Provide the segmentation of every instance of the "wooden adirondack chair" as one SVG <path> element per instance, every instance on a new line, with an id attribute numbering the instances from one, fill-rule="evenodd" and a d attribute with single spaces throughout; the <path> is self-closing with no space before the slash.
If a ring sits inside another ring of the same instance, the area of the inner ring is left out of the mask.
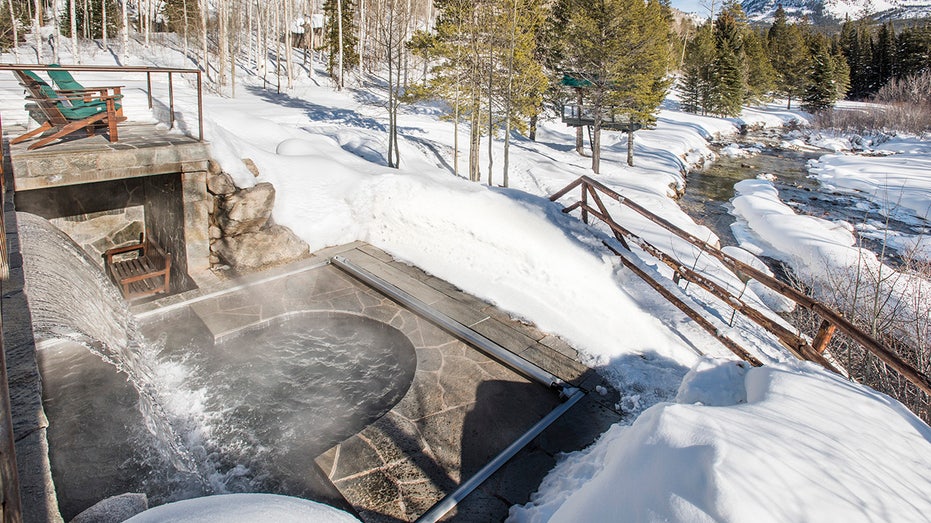
<path id="1" fill-rule="evenodd" d="M 57 92 L 61 94 L 79 94 L 83 95 L 83 99 L 77 103 L 89 103 L 99 100 L 99 96 L 107 96 L 110 90 L 117 101 L 122 98 L 121 90 L 123 86 L 103 86 L 85 87 L 74 79 L 70 72 L 64 69 L 58 64 L 49 64 L 49 67 L 56 68 L 45 71 L 58 88 Z M 117 116 L 123 117 L 122 106 L 117 102 L 116 107 Z M 70 103 L 74 105 L 74 100 Z"/>
<path id="2" fill-rule="evenodd" d="M 27 148 L 31 150 L 41 147 L 82 129 L 86 129 L 89 136 L 94 135 L 94 125 L 105 124 L 108 128 L 108 137 L 111 142 L 118 142 L 117 123 L 127 120 L 120 113 L 121 109 L 117 101 L 122 97 L 118 93 L 110 93 L 110 88 L 100 88 L 85 90 L 56 91 L 43 80 L 30 71 L 18 70 L 13 72 L 31 95 L 26 98 L 34 102 L 36 107 L 46 119 L 39 127 L 11 140 L 10 144 L 16 144 L 51 130 L 52 134 L 43 137 Z"/>

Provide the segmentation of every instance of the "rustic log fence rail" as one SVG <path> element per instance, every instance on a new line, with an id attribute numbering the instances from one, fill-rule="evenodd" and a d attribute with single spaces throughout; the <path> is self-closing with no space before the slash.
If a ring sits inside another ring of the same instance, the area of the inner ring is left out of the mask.
<path id="1" fill-rule="evenodd" d="M 854 325 L 840 313 L 804 294 L 797 289 L 723 252 L 718 248 L 685 231 L 588 176 L 582 176 L 551 196 L 550 200 L 555 202 L 577 188 L 581 190 L 580 198 L 562 210 L 566 214 L 580 208 L 582 221 L 589 224 L 589 216 L 595 217 L 609 227 L 617 240 L 629 251 L 629 241 L 673 269 L 676 279 L 680 278 L 696 284 L 771 333 L 798 358 L 816 362 L 835 372 L 840 372 L 823 353 L 836 329 L 845 334 L 925 393 L 931 396 L 931 378 L 912 366 L 887 347 Z M 819 330 L 812 343 L 798 335 L 751 306 L 722 286 L 698 273 L 621 225 L 613 218 L 604 203 L 602 195 L 616 201 L 700 249 L 702 253 L 712 256 L 741 277 L 753 279 L 819 316 L 822 320 Z M 719 332 L 707 319 L 697 320 L 702 315 L 677 298 L 671 301 L 740 357 L 754 365 L 762 364 L 747 351 Z M 669 299 L 671 293 L 659 282 L 637 267 L 618 251 L 608 246 L 613 251 L 620 256 L 623 263 Z"/>

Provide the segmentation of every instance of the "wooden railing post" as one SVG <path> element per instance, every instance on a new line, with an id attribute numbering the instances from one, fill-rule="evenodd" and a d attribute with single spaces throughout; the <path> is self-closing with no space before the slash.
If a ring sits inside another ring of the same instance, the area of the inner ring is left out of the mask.
<path id="1" fill-rule="evenodd" d="M 622 204 L 712 256 L 738 275 L 754 279 L 821 317 L 823 322 L 812 345 L 800 342 L 801 338 L 786 332 L 779 326 L 767 329 L 781 340 L 803 359 L 819 362 L 828 368 L 832 367 L 822 354 L 835 331 L 839 329 L 925 393 L 931 397 L 931 378 L 907 362 L 895 352 L 867 334 L 836 311 L 783 282 L 758 269 L 729 256 L 716 247 L 692 235 L 599 182 L 587 176 L 582 176 L 550 197 L 551 202 L 557 200 L 579 185 L 583 187 L 582 199 L 563 209 L 565 214 L 580 207 L 586 219 L 591 214 L 607 224 L 617 236 L 621 235 L 635 240 L 640 247 L 661 261 L 672 267 L 674 271 L 685 279 L 698 283 L 705 289 L 717 294 L 719 290 L 716 285 L 709 285 L 709 281 L 685 270 L 672 258 L 622 227 L 609 215 L 606 208 L 596 199 L 599 209 L 593 209 L 587 203 L 587 191 L 594 195 L 598 191 Z M 741 312 L 750 319 L 766 327 L 766 323 L 777 325 L 757 311 L 746 308 Z M 729 292 L 721 298 L 731 300 Z"/>
<path id="2" fill-rule="evenodd" d="M 819 353 L 824 353 L 836 330 L 836 326 L 826 320 L 822 320 L 820 327 L 812 343 L 813 348 Z"/>

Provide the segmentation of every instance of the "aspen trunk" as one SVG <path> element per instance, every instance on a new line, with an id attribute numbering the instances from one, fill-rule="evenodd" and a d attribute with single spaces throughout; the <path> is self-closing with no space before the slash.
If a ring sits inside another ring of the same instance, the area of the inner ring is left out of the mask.
<path id="1" fill-rule="evenodd" d="M 70 0 L 69 3 L 70 27 L 71 37 L 72 63 L 81 63 L 78 56 L 77 33 L 76 10 L 76 0 Z"/>
<path id="2" fill-rule="evenodd" d="M 33 20 L 33 32 L 35 39 L 35 43 L 36 63 L 42 63 L 42 40 L 40 31 L 42 15 L 42 4 L 41 0 L 34 0 L 35 16 Z"/>
<path id="3" fill-rule="evenodd" d="M 127 4 L 128 0 L 123 0 L 122 5 L 122 25 L 123 23 L 122 34 L 121 61 L 124 65 L 127 61 L 128 41 L 128 35 L 130 28 L 128 18 L 128 8 Z"/>
<path id="4" fill-rule="evenodd" d="M 202 60 L 203 68 L 209 82 L 211 77 L 209 64 L 208 45 L 207 22 L 206 18 L 207 16 L 208 0 L 204 0 L 200 6 L 201 31 L 202 49 Z"/>
<path id="5" fill-rule="evenodd" d="M 338 47 L 338 68 L 337 89 L 340 90 L 344 87 L 343 80 L 343 35 L 342 12 L 342 4 L 341 0 L 337 0 L 337 13 L 338 35 L 339 44 Z"/>
<path id="6" fill-rule="evenodd" d="M 14 61 L 18 63 L 19 61 L 18 52 L 17 48 L 19 43 L 17 26 L 15 17 L 14 12 L 12 0 L 8 0 L 8 4 L 11 20 L 12 29 L 13 33 L 13 44 L 12 49 L 14 56 Z"/>
<path id="7" fill-rule="evenodd" d="M 53 10 L 53 16 L 54 32 L 53 39 L 54 43 L 53 52 L 53 61 L 56 63 L 60 63 L 61 32 L 59 13 L 59 4 L 58 0 L 53 0 L 52 6 Z"/>
<path id="8" fill-rule="evenodd" d="M 102 43 L 104 50 L 108 49 L 107 17 L 107 12 L 106 8 L 107 0 L 101 0 L 101 12 L 102 28 Z"/>

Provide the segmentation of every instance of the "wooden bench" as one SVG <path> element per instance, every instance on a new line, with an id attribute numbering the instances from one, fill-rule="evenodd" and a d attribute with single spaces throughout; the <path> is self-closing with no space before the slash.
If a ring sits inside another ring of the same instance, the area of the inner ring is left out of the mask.
<path id="1" fill-rule="evenodd" d="M 133 299 L 163 293 L 168 293 L 170 284 L 171 254 L 165 252 L 155 243 L 149 240 L 147 236 L 142 234 L 138 243 L 110 249 L 105 252 L 106 268 L 109 276 L 120 288 L 125 299 Z"/>
<path id="2" fill-rule="evenodd" d="M 35 103 L 26 108 L 35 109 L 39 117 L 33 116 L 41 125 L 37 128 L 11 140 L 11 144 L 19 143 L 51 130 L 51 135 L 45 136 L 28 146 L 29 151 L 51 143 L 79 130 L 86 129 L 89 136 L 93 135 L 95 126 L 99 124 L 107 126 L 109 142 L 118 142 L 117 122 L 126 121 L 118 102 L 123 96 L 110 87 L 92 88 L 83 90 L 71 89 L 63 91 L 56 91 L 43 80 L 32 72 L 27 70 L 15 70 L 14 73 L 29 93 L 27 99 Z"/>

